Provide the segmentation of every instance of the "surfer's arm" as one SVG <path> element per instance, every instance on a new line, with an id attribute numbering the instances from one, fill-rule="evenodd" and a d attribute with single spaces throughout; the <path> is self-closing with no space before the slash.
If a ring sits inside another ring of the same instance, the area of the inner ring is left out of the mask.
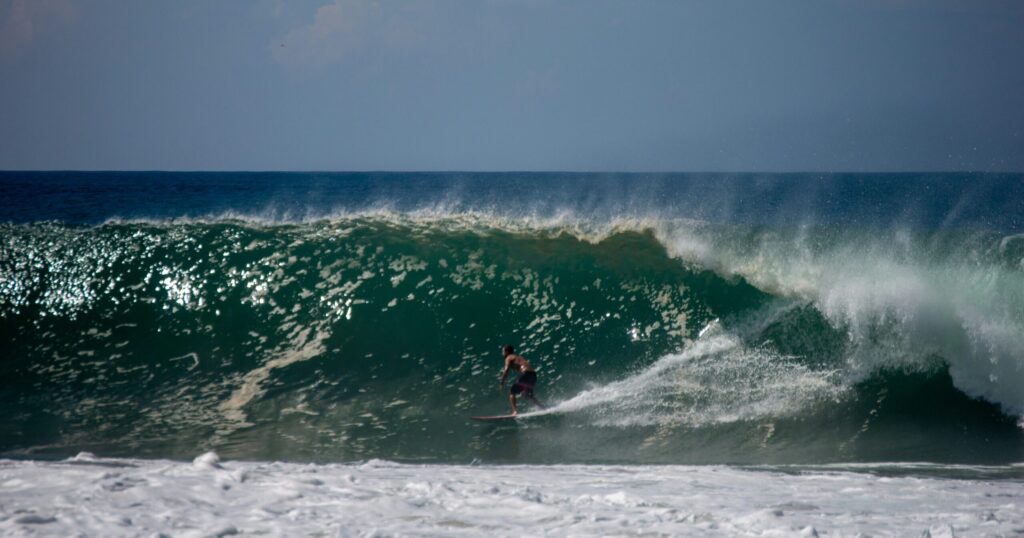
<path id="1" fill-rule="evenodd" d="M 511 362 L 511 361 L 506 359 L 505 364 L 500 376 L 500 384 L 501 390 L 504 390 L 505 383 L 507 378 Z"/>

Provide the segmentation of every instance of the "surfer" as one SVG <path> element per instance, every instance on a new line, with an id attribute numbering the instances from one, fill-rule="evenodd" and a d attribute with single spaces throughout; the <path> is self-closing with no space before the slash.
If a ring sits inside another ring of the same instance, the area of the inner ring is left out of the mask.
<path id="1" fill-rule="evenodd" d="M 516 354 L 512 345 L 506 344 L 502 349 L 504 360 L 504 367 L 501 373 L 500 380 L 501 391 L 503 391 L 510 369 L 521 373 L 511 388 L 509 398 L 512 410 L 511 416 L 517 415 L 517 395 L 523 394 L 539 407 L 544 407 L 534 396 L 534 388 L 537 379 L 536 372 L 528 361 L 520 355 Z"/>

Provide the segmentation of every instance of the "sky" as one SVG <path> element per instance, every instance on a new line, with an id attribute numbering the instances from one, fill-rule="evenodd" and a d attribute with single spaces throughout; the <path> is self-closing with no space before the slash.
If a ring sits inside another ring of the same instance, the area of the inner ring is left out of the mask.
<path id="1" fill-rule="evenodd" d="M 177 170 L 716 171 L 720 172 L 845 171 L 1024 171 L 1024 1 L 1016 0 L 621 0 L 329 0 L 307 1 L 257 0 L 0 0 L 0 169 Z"/>

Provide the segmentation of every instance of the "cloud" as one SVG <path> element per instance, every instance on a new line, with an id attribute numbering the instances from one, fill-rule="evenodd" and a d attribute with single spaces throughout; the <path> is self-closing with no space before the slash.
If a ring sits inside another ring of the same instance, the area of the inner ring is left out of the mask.
<path id="1" fill-rule="evenodd" d="M 379 24 L 382 17 L 380 5 L 376 1 L 364 0 L 336 0 L 318 8 L 311 24 L 298 27 L 271 43 L 271 53 L 274 59 L 284 65 L 296 67 L 319 67 L 335 62 L 348 53 L 364 45 L 364 41 Z"/>
<path id="2" fill-rule="evenodd" d="M 12 58 L 31 45 L 38 35 L 74 18 L 76 12 L 72 0 L 10 0 L 5 2 L 0 0 L 0 58 Z"/>

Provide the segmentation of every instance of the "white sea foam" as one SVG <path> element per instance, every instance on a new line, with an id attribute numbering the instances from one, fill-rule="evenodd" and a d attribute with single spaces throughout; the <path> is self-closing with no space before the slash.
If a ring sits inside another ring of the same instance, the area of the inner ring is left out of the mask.
<path id="1" fill-rule="evenodd" d="M 1024 486 L 1019 479 L 984 480 L 984 468 L 972 479 L 923 477 L 929 473 L 958 471 L 929 464 L 904 466 L 913 476 L 882 477 L 871 474 L 873 466 L 861 466 L 860 473 L 841 468 L 751 470 L 719 466 L 583 466 L 404 465 L 375 460 L 364 464 L 307 465 L 284 463 L 224 462 L 208 453 L 190 463 L 81 457 L 60 462 L 0 461 L 0 534 L 7 536 L 210 536 L 249 535 L 294 536 L 324 535 L 337 536 L 622 536 L 639 534 L 701 536 L 988 536 L 1017 534 L 1024 530 Z M 894 464 L 884 467 L 888 472 L 903 467 Z"/>

